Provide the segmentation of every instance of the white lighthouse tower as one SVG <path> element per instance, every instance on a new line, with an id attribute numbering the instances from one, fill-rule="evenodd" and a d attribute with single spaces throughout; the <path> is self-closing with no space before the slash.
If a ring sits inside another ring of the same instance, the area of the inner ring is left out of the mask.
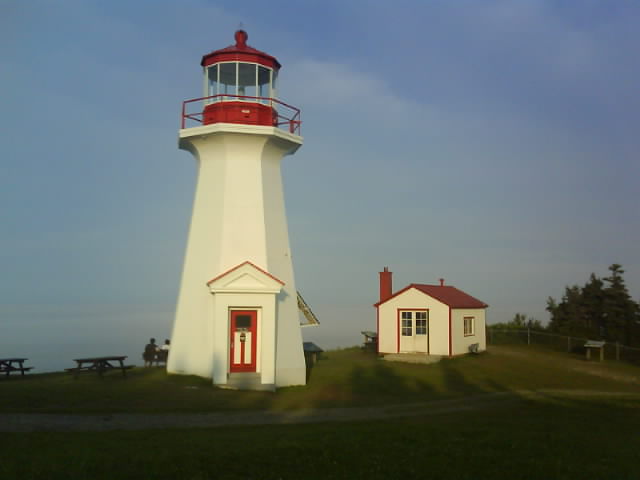
<path id="1" fill-rule="evenodd" d="M 266 389 L 306 383 L 306 372 L 284 202 L 280 166 L 283 157 L 296 151 L 302 144 L 299 110 L 276 100 L 276 81 L 280 65 L 276 58 L 247 45 L 247 33 L 241 29 L 235 33 L 235 45 L 206 54 L 201 63 L 204 70 L 204 96 L 184 102 L 179 147 L 192 153 L 198 164 L 197 185 L 167 368 L 170 373 L 190 374 L 211 378 L 215 385 L 255 389 Z"/>

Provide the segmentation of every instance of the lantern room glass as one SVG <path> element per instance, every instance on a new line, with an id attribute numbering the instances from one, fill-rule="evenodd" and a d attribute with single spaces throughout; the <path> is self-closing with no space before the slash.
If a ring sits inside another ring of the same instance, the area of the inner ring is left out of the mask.
<path id="1" fill-rule="evenodd" d="M 233 100 L 236 95 L 237 75 L 237 63 L 223 63 L 219 65 L 219 89 L 218 93 L 224 95 L 228 95 L 231 97 L 223 97 L 222 100 Z"/>
<path id="2" fill-rule="evenodd" d="M 270 103 L 270 98 L 275 98 L 275 80 L 278 73 L 265 66 L 253 63 L 237 62 L 225 62 L 207 67 L 205 74 L 205 96 L 215 96 L 220 95 L 220 97 L 208 100 L 212 102 L 233 100 L 256 101 L 266 104 Z M 237 98 L 240 97 L 263 97 L 258 100 L 254 98 Z"/>
<path id="3" fill-rule="evenodd" d="M 270 103 L 267 99 L 272 97 L 271 92 L 271 69 L 265 67 L 260 65 L 258 68 L 258 75 L 257 79 L 258 89 L 258 97 L 265 97 L 260 100 L 263 103 Z"/>
<path id="4" fill-rule="evenodd" d="M 257 64 L 238 63 L 238 96 L 256 97 L 257 90 L 256 86 L 257 82 Z M 244 99 L 250 101 L 255 101 L 255 98 L 251 99 Z"/>
<path id="5" fill-rule="evenodd" d="M 213 65 L 207 69 L 208 90 L 205 92 L 205 96 L 213 96 L 218 94 L 218 65 Z"/>

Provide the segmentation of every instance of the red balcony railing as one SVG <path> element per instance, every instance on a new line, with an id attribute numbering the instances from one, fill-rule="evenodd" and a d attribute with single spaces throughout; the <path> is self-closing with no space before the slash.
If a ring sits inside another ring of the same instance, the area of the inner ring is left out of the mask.
<path id="1" fill-rule="evenodd" d="M 300 135 L 301 128 L 301 117 L 299 109 L 274 98 L 220 94 L 212 96 L 198 98 L 184 101 L 182 105 L 181 126 L 182 129 L 192 127 L 194 123 L 203 124 L 204 118 L 205 108 L 210 105 L 221 104 L 229 101 L 256 103 L 269 107 L 273 110 L 273 126 L 280 128 L 293 134 Z"/>

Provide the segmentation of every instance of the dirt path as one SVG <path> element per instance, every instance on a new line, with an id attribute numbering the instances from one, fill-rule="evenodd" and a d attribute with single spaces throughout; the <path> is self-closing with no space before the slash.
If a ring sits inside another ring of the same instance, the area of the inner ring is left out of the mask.
<path id="1" fill-rule="evenodd" d="M 60 432 L 83 431 L 139 430 L 174 428 L 211 428 L 236 425 L 257 425 L 292 424 L 376 420 L 415 416 L 434 415 L 455 412 L 493 408 L 525 399 L 537 399 L 553 397 L 566 398 L 623 398 L 640 399 L 640 394 L 620 392 L 579 391 L 571 390 L 540 390 L 536 391 L 501 392 L 482 394 L 456 399 L 378 407 L 313 409 L 295 410 L 283 412 L 259 411 L 189 414 L 115 414 L 93 415 L 55 414 L 0 414 L 0 432 L 11 432 L 62 431 Z"/>

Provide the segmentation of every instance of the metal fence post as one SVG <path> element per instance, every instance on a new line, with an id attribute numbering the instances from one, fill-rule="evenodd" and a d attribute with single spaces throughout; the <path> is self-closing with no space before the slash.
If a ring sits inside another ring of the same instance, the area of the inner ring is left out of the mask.
<path id="1" fill-rule="evenodd" d="M 620 345 L 619 341 L 616 341 L 616 360 L 619 361 L 620 359 Z"/>
<path id="2" fill-rule="evenodd" d="M 527 331 L 527 345 L 530 345 L 531 344 L 530 335 L 530 329 L 528 326 Z"/>

